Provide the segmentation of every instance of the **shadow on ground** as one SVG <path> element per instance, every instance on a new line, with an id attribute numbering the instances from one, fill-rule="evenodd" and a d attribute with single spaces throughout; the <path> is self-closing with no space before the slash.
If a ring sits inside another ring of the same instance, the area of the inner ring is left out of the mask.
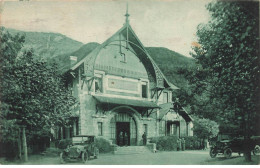
<path id="1" fill-rule="evenodd" d="M 230 158 L 228 158 L 228 159 L 223 156 L 217 156 L 219 157 L 209 159 L 204 162 L 203 162 L 200 164 L 207 165 L 259 165 L 260 157 L 259 155 L 257 156 L 251 156 L 252 160 L 251 162 L 246 162 L 244 157 L 242 156 L 233 156 Z"/>

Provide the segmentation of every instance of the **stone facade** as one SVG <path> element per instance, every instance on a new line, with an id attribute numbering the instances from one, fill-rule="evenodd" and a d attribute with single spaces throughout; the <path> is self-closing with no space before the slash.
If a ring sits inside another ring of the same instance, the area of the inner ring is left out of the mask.
<path id="1" fill-rule="evenodd" d="M 174 103 L 172 100 L 172 94 L 177 88 L 167 80 L 158 67 L 149 55 L 142 44 L 133 31 L 128 21 L 120 30 L 102 44 L 81 60 L 77 60 L 66 73 L 68 77 L 68 85 L 72 93 L 79 102 L 78 117 L 70 128 L 66 128 L 65 136 L 61 133 L 61 138 L 77 135 L 93 135 L 104 138 L 115 144 L 119 144 L 119 137 L 120 131 L 129 136 L 128 145 L 142 145 L 142 135 L 146 132 L 148 138 L 159 136 L 174 135 L 181 137 L 188 136 L 192 136 L 192 120 L 182 107 L 181 112 L 174 110 Z M 75 56 L 72 60 L 75 61 Z"/>

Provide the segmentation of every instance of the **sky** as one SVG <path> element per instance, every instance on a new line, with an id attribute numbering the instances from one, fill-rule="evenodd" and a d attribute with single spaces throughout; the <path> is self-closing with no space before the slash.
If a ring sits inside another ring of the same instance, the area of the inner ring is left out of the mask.
<path id="1" fill-rule="evenodd" d="M 6 27 L 25 31 L 42 32 L 51 32 L 60 33 L 83 43 L 96 42 L 101 43 L 111 36 L 122 27 L 125 21 L 126 5 L 127 1 L 123 0 L 57 0 L 53 1 L 45 0 L 39 0 L 23 1 L 14 0 L 10 1 L 5 1 L 1 3 L 1 16 L 0 25 Z M 209 13 L 204 6 L 211 1 L 209 0 L 128 0 L 128 7 L 130 24 L 145 47 L 164 47 L 182 54 L 186 56 L 190 56 L 191 46 L 192 42 L 196 41 L 196 30 L 199 23 L 206 23 L 209 19 Z"/>

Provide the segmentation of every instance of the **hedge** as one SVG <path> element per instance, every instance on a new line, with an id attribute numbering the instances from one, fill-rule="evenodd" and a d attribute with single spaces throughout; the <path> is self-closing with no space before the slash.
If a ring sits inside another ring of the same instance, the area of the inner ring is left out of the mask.
<path id="1" fill-rule="evenodd" d="M 201 141 L 202 140 L 195 136 L 188 136 L 184 138 L 185 140 L 185 145 L 186 149 L 194 150 L 201 149 L 202 149 Z"/>
<path id="2" fill-rule="evenodd" d="M 154 137 L 150 139 L 150 143 L 156 143 L 156 146 L 157 150 L 166 151 L 177 151 L 177 141 L 178 137 L 176 136 L 163 136 L 159 137 Z"/>
<path id="3" fill-rule="evenodd" d="M 100 153 L 105 153 L 112 152 L 113 149 L 109 141 L 103 138 L 97 138 L 96 141 L 97 148 L 98 148 Z"/>

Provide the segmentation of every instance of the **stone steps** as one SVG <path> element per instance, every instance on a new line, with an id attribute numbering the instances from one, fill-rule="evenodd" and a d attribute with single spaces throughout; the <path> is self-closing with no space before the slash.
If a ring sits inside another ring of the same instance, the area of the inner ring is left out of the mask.
<path id="1" fill-rule="evenodd" d="M 119 147 L 118 145 L 117 150 L 115 153 L 117 155 L 125 155 L 132 154 L 147 153 L 151 153 L 151 151 L 145 146 L 131 146 Z"/>

